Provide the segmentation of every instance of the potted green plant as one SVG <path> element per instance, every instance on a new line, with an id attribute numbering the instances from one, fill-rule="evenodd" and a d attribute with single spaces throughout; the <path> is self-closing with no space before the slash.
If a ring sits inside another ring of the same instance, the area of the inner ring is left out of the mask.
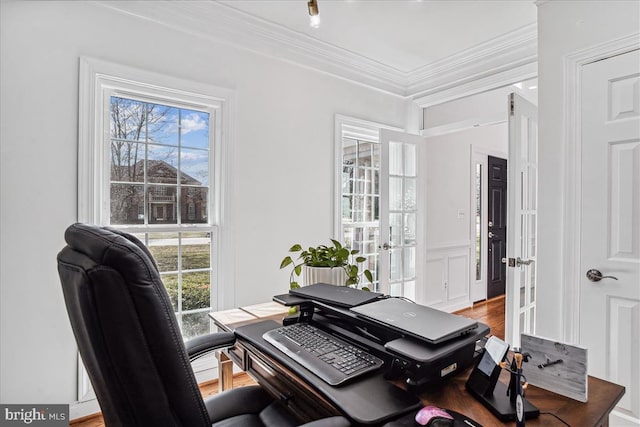
<path id="1" fill-rule="evenodd" d="M 360 273 L 359 264 L 367 260 L 362 256 L 355 256 L 360 252 L 344 246 L 337 240 L 331 239 L 332 245 L 321 245 L 305 249 L 299 244 L 295 244 L 289 249 L 289 253 L 298 253 L 298 257 L 294 260 L 291 255 L 287 255 L 282 261 L 280 265 L 280 270 L 292 265 L 292 271 L 290 277 L 290 289 L 294 289 L 300 287 L 297 279 L 303 271 L 303 268 L 319 268 L 336 270 L 341 273 L 343 272 L 341 280 L 345 286 L 356 286 L 359 284 L 362 274 L 368 279 L 369 283 L 373 283 L 373 277 L 371 272 L 367 268 Z M 369 290 L 369 287 L 363 287 L 364 290 Z"/>

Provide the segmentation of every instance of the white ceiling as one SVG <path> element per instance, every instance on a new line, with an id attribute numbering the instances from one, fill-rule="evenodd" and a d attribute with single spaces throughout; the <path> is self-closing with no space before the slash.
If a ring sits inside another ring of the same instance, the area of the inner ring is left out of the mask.
<path id="1" fill-rule="evenodd" d="M 124 1 L 98 0 L 94 4 L 148 20 L 210 40 L 214 40 L 333 75 L 395 95 L 412 99 L 423 107 L 535 77 L 537 73 L 537 8 L 532 0 L 318 0 L 321 22 L 319 29 L 310 27 L 306 0 L 240 0 Z"/>
<path id="2" fill-rule="evenodd" d="M 318 40 L 363 56 L 402 72 L 410 72 L 525 26 L 536 22 L 537 8 L 532 0 L 500 0 L 496 1 L 472 0 L 318 0 L 321 22 L 320 28 L 310 28 L 306 0 L 226 0 L 221 2 L 228 6 L 269 22 L 306 35 Z"/>

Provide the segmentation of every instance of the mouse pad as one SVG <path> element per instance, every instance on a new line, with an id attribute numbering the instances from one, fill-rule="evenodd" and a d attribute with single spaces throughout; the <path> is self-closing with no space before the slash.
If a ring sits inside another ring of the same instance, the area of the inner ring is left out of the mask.
<path id="1" fill-rule="evenodd" d="M 442 427 L 446 426 L 457 427 L 483 427 L 481 424 L 455 411 L 442 408 L 443 410 L 450 414 L 453 418 L 453 423 L 438 423 L 432 424 L 432 427 Z M 422 426 L 415 421 L 415 418 L 417 411 L 410 413 L 399 419 L 386 423 L 383 427 L 417 427 Z"/>

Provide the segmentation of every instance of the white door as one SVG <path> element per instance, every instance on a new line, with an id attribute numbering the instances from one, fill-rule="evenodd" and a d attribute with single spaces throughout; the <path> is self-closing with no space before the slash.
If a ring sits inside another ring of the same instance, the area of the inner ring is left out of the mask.
<path id="1" fill-rule="evenodd" d="M 414 300 L 421 300 L 420 286 L 416 284 L 416 277 L 423 277 L 418 270 L 417 260 L 423 259 L 424 236 L 419 235 L 423 229 L 424 215 L 418 214 L 425 211 L 421 204 L 425 193 L 419 174 L 425 170 L 418 165 L 424 145 L 424 139 L 420 136 L 385 129 L 381 129 L 379 138 L 381 145 L 380 214 L 380 291 L 386 294 L 405 297 Z"/>
<path id="2" fill-rule="evenodd" d="M 629 421 L 640 423 L 640 55 L 638 50 L 585 65 L 582 72 L 581 135 L 581 229 L 580 262 L 582 280 L 580 286 L 580 344 L 588 348 L 588 369 L 590 374 L 625 386 L 626 392 L 617 409 L 626 415 Z M 621 419 L 614 422 L 620 426 Z"/>
<path id="3" fill-rule="evenodd" d="M 503 260 L 507 265 L 505 339 L 511 346 L 520 347 L 520 332 L 535 334 L 536 301 L 537 219 L 537 164 L 538 158 L 537 107 L 516 94 L 509 94 L 509 141 L 507 203 L 507 258 Z"/>

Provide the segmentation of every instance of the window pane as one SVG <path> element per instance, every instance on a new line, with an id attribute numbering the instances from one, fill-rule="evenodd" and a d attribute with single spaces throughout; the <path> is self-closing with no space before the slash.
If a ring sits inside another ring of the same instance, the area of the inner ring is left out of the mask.
<path id="1" fill-rule="evenodd" d="M 177 224 L 177 207 L 176 203 L 177 195 L 177 188 L 173 186 L 149 186 L 148 195 L 148 201 L 149 205 L 148 214 L 148 220 L 149 224 Z"/>
<path id="2" fill-rule="evenodd" d="M 133 182 L 144 182 L 144 169 L 143 169 L 145 153 L 145 144 L 118 140 L 111 140 L 111 174 L 110 181 Z"/>
<path id="3" fill-rule="evenodd" d="M 200 312 L 196 313 L 183 314 L 182 319 L 183 339 L 187 340 L 194 337 L 210 333 L 210 319 L 207 312 Z"/>
<path id="4" fill-rule="evenodd" d="M 149 233 L 147 246 L 154 257 L 158 266 L 159 271 L 163 272 L 174 271 L 178 271 L 178 233 L 172 233 Z"/>
<path id="5" fill-rule="evenodd" d="M 165 287 L 169 295 L 173 309 L 176 313 L 178 310 L 178 274 L 169 274 L 167 275 L 162 275 L 161 277 Z"/>
<path id="6" fill-rule="evenodd" d="M 149 103 L 147 103 L 147 110 L 148 142 L 177 146 L 179 142 L 179 109 L 172 107 Z"/>
<path id="7" fill-rule="evenodd" d="M 140 224 L 144 223 L 144 193 L 142 185 L 126 184 L 111 184 L 110 189 L 110 224 Z"/>
<path id="8" fill-rule="evenodd" d="M 182 275 L 182 310 L 184 311 L 210 307 L 210 274 L 207 270 L 206 272 L 184 273 Z"/>
<path id="9" fill-rule="evenodd" d="M 204 150 L 185 149 L 181 149 L 180 158 L 181 180 L 181 184 L 186 185 L 209 185 L 209 152 Z"/>
<path id="10" fill-rule="evenodd" d="M 181 112 L 181 124 L 180 128 L 181 132 L 181 145 L 184 147 L 191 147 L 196 148 L 209 149 L 209 143 L 210 121 L 208 113 L 183 109 Z"/>
<path id="11" fill-rule="evenodd" d="M 137 141 L 144 141 L 146 138 L 146 107 L 145 103 L 139 101 L 115 97 L 110 97 L 110 132 L 111 138 L 122 140 Z"/>
<path id="12" fill-rule="evenodd" d="M 181 201 L 181 216 L 183 224 L 207 223 L 208 217 L 207 207 L 208 205 L 208 188 L 203 188 L 183 187 Z"/>
<path id="13" fill-rule="evenodd" d="M 193 232 L 189 233 L 182 233 L 181 243 L 182 245 L 182 269 L 185 270 L 205 268 L 209 268 L 211 265 L 210 259 L 211 243 L 211 238 L 209 233 L 204 233 Z"/>
<path id="14" fill-rule="evenodd" d="M 152 183 L 177 184 L 178 180 L 178 148 L 165 146 L 149 145 L 148 151 L 147 172 L 147 182 Z"/>

